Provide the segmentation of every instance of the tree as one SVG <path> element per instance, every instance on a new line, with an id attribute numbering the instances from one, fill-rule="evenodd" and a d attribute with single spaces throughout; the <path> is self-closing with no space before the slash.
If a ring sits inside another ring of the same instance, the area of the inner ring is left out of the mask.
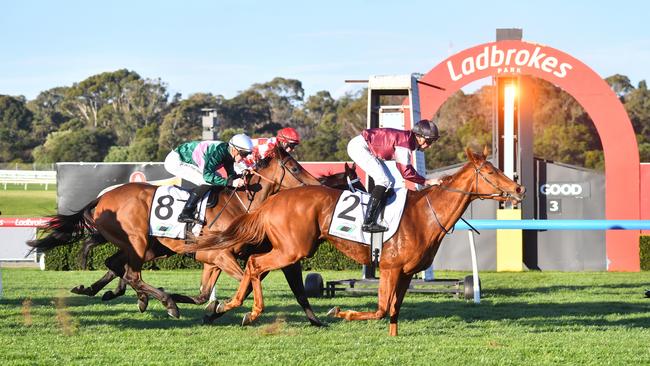
<path id="1" fill-rule="evenodd" d="M 16 160 L 21 161 L 31 161 L 30 151 L 35 144 L 30 132 L 33 118 L 33 114 L 30 110 L 26 108 L 24 98 L 20 98 L 4 95 L 0 95 L 0 161 L 4 162 L 8 162 Z"/>
<path id="2" fill-rule="evenodd" d="M 634 89 L 628 77 L 620 74 L 616 74 L 605 78 L 605 81 L 609 84 L 612 89 L 619 97 L 623 102 L 623 97 L 628 93 Z"/>
<path id="3" fill-rule="evenodd" d="M 300 106 L 304 97 L 304 91 L 302 87 L 302 83 L 298 80 L 294 79 L 286 79 L 281 77 L 277 77 L 269 82 L 252 85 L 248 90 L 256 92 L 263 96 L 266 101 L 268 101 L 271 112 L 270 121 L 284 125 L 291 124 L 291 119 L 294 109 Z"/>
<path id="4" fill-rule="evenodd" d="M 355 93 L 347 93 L 337 101 L 337 120 L 339 132 L 338 152 L 337 155 L 341 160 L 349 160 L 347 153 L 347 144 L 351 139 L 360 134 L 363 129 L 367 128 L 367 88 Z"/>
<path id="5" fill-rule="evenodd" d="M 115 141 L 114 135 L 109 130 L 97 130 L 79 129 L 77 130 L 67 130 L 54 132 L 50 134 L 44 144 L 34 149 L 33 154 L 35 162 L 40 163 L 52 163 L 68 161 L 79 161 L 94 162 L 103 161 L 105 156 Z"/>
<path id="6" fill-rule="evenodd" d="M 229 100 L 225 100 L 220 106 L 219 111 L 222 118 L 221 129 L 232 128 L 242 128 L 250 134 L 257 134 L 259 131 L 264 130 L 264 126 L 272 122 L 271 115 L 271 109 L 269 101 L 260 92 L 249 89 Z"/>
<path id="7" fill-rule="evenodd" d="M 158 159 L 162 160 L 167 153 L 185 141 L 200 140 L 202 133 L 202 126 L 201 122 L 202 114 L 201 109 L 206 108 L 216 108 L 218 99 L 211 94 L 198 93 L 191 95 L 187 100 L 182 100 L 175 106 L 165 116 L 159 130 L 158 147 Z"/>
<path id="8" fill-rule="evenodd" d="M 35 99 L 28 102 L 26 107 L 32 112 L 34 116 L 32 124 L 32 135 L 37 145 L 43 144 L 49 133 L 57 130 L 61 125 L 71 118 L 64 113 L 61 107 L 69 88 L 65 87 L 57 87 L 41 92 Z"/>

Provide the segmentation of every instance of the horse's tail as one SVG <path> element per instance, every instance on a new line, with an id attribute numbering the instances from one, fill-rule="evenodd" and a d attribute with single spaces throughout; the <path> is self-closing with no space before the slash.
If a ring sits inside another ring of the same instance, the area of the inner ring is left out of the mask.
<path id="1" fill-rule="evenodd" d="M 87 238 L 96 232 L 94 221 L 92 218 L 92 211 L 98 203 L 99 199 L 95 199 L 79 211 L 71 215 L 53 215 L 50 220 L 45 229 L 48 235 L 39 239 L 27 241 L 27 245 L 31 247 L 30 254 L 36 250 L 44 252 L 60 246 L 72 244 L 76 242 Z"/>
<path id="2" fill-rule="evenodd" d="M 242 215 L 238 217 L 224 230 L 215 234 L 200 237 L 195 245 L 187 245 L 187 251 L 193 252 L 203 250 L 224 249 L 243 244 L 259 244 L 266 238 L 266 232 L 262 213 L 264 209 L 259 209 L 252 213 Z"/>

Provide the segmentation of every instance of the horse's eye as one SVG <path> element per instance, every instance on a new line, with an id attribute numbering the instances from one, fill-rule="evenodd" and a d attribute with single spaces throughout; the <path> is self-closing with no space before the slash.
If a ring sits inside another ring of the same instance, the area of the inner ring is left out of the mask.
<path id="1" fill-rule="evenodd" d="M 299 172 L 299 168 L 296 166 L 294 166 L 290 168 L 293 173 L 297 173 Z"/>

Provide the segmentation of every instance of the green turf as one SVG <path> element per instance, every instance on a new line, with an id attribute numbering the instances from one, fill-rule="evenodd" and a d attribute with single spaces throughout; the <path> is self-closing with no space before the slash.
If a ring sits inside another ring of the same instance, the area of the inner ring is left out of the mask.
<path id="1" fill-rule="evenodd" d="M 237 309 L 221 318 L 214 326 L 201 326 L 202 307 L 181 304 L 181 319 L 169 319 L 161 304 L 152 300 L 146 313 L 138 313 L 132 289 L 125 297 L 103 304 L 99 297 L 91 298 L 72 294 L 67 291 L 77 284 L 88 284 L 100 276 L 100 272 L 41 272 L 37 270 L 2 268 L 4 297 L 0 302 L 0 358 L 2 365 L 21 364 L 94 364 L 131 365 L 138 364 L 315 365 L 381 365 L 568 364 L 604 364 L 627 365 L 648 364 L 650 357 L 650 299 L 643 298 L 643 291 L 650 286 L 650 273 L 558 273 L 554 272 L 482 273 L 482 282 L 486 289 L 485 297 L 479 305 L 442 295 L 408 294 L 401 312 L 398 338 L 387 337 L 388 325 L 387 320 L 350 322 L 324 317 L 327 310 L 336 304 L 345 309 L 372 310 L 377 302 L 375 296 L 342 294 L 334 298 L 311 299 L 315 311 L 329 326 L 321 329 L 308 326 L 288 289 L 281 273 L 272 273 L 264 283 L 266 311 L 256 325 L 245 327 L 239 325 L 242 314 L 252 306 L 250 299 L 245 302 L 245 309 Z M 199 279 L 199 271 L 148 271 L 142 276 L 151 284 L 182 293 L 195 294 Z M 224 276 L 220 281 L 219 293 L 223 296 L 233 294 L 236 282 Z M 358 272 L 325 272 L 325 280 L 358 277 Z M 437 272 L 437 277 L 458 277 L 465 274 Z"/>
<path id="2" fill-rule="evenodd" d="M 28 189 L 24 190 L 24 185 L 8 185 L 6 191 L 0 184 L 0 211 L 3 216 L 26 217 L 37 217 L 49 215 L 56 213 L 56 185 L 50 185 L 46 191 L 42 185 L 28 185 Z"/>

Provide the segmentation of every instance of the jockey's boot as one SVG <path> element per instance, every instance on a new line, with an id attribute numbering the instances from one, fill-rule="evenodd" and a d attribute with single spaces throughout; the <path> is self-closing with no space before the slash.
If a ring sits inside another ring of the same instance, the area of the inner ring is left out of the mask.
<path id="1" fill-rule="evenodd" d="M 193 223 L 196 221 L 195 216 L 196 207 L 206 192 L 210 189 L 211 185 L 201 185 L 190 191 L 190 196 L 189 196 L 181 213 L 178 217 L 178 221 L 184 223 Z"/>
<path id="2" fill-rule="evenodd" d="M 377 221 L 379 215 L 383 209 L 384 205 L 384 197 L 386 192 L 386 188 L 380 185 L 376 185 L 373 189 L 370 199 L 369 198 L 368 206 L 362 227 L 362 231 L 369 232 L 383 232 L 388 230 L 388 228 L 378 224 Z"/>

